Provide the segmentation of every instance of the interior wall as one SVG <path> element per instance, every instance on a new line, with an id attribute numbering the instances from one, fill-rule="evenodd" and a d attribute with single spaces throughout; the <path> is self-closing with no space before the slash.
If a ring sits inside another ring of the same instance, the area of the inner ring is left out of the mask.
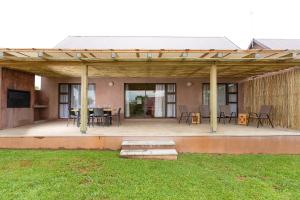
<path id="1" fill-rule="evenodd" d="M 2 68 L 1 77 L 1 119 L 0 128 L 2 129 L 7 128 L 11 128 L 23 125 L 30 124 L 34 122 L 34 107 L 33 109 L 34 101 L 34 79 L 35 75 L 30 73 L 23 72 Z M 29 91 L 31 92 L 31 99 L 30 108 L 7 108 L 7 89 L 11 89 Z"/>
<path id="2" fill-rule="evenodd" d="M 115 108 L 121 107 L 121 112 L 123 117 L 124 109 L 124 83 L 176 83 L 177 95 L 177 105 L 186 105 L 189 110 L 196 110 L 202 103 L 202 83 L 208 83 L 210 79 L 192 78 L 89 78 L 89 83 L 96 83 L 96 107 L 107 106 L 109 105 Z M 43 95 L 49 100 L 48 119 L 58 119 L 58 83 L 80 83 L 80 78 L 50 78 L 42 77 L 42 83 L 41 88 Z M 228 83 L 232 82 L 236 83 L 238 81 L 234 80 L 219 79 L 218 82 Z M 192 86 L 188 87 L 186 82 L 192 82 Z M 109 86 L 109 82 L 114 81 L 114 86 Z"/>
<path id="3" fill-rule="evenodd" d="M 277 126 L 287 128 L 300 129 L 300 68 L 295 68 L 283 71 L 280 73 L 276 73 L 270 74 L 247 81 L 240 85 L 243 87 L 244 95 L 244 103 L 243 108 L 246 110 L 250 109 L 251 112 L 259 112 L 261 105 L 272 105 L 273 109 L 271 115 L 274 125 Z"/>

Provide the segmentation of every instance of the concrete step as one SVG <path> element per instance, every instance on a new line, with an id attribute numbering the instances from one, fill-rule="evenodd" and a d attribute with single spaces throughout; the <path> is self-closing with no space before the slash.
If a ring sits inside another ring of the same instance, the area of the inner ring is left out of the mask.
<path id="1" fill-rule="evenodd" d="M 133 150 L 121 150 L 120 155 L 120 157 L 126 158 L 143 159 L 157 159 L 172 160 L 176 160 L 177 158 L 178 153 L 177 153 L 176 149 L 135 149 Z"/>
<path id="2" fill-rule="evenodd" d="M 128 150 L 141 149 L 145 150 L 148 149 L 175 149 L 176 145 L 174 141 L 170 140 L 156 140 L 158 141 L 150 140 L 124 140 L 122 143 L 122 150 Z"/>

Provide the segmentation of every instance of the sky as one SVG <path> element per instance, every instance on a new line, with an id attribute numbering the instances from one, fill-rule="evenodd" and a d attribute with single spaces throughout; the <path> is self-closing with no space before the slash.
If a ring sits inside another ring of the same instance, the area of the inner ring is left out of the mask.
<path id="1" fill-rule="evenodd" d="M 0 38 L 0 47 L 7 48 L 52 48 L 67 36 L 72 35 L 127 36 L 196 36 L 203 37 L 226 36 L 236 44 L 242 48 L 247 48 L 252 38 L 300 38 L 300 11 L 300 0 L 204 0 L 126 0 L 45 0 L 0 0 L 0 15 L 1 19 Z"/>

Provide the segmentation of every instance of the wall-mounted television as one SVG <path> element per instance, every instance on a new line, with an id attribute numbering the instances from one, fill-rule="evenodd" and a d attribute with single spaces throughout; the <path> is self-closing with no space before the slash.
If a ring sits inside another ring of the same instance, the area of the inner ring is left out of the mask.
<path id="1" fill-rule="evenodd" d="M 30 103 L 31 93 L 30 91 L 26 91 L 18 90 L 8 89 L 7 92 L 7 108 L 28 108 L 30 107 Z"/>

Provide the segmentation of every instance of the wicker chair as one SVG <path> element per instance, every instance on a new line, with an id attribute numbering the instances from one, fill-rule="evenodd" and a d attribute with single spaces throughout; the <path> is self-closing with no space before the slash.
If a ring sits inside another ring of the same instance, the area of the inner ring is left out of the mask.
<path id="1" fill-rule="evenodd" d="M 263 126 L 263 121 L 268 120 L 270 124 L 272 127 L 273 129 L 274 127 L 270 117 L 270 114 L 272 110 L 272 106 L 268 105 L 262 105 L 260 108 L 260 109 L 259 113 L 255 113 L 251 112 L 249 113 L 249 117 L 248 124 L 246 125 L 250 125 L 249 124 L 250 119 L 257 119 L 257 127 L 258 129 L 259 125 Z"/>

